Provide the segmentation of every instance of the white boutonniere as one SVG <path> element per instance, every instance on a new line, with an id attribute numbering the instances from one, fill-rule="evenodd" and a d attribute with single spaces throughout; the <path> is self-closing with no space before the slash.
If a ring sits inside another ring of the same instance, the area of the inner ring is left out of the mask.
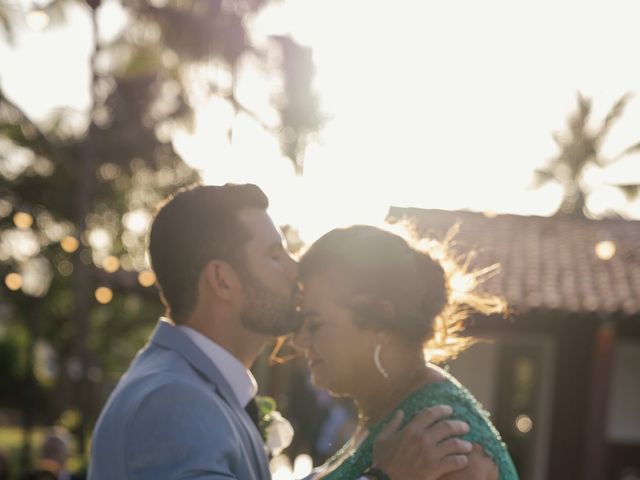
<path id="1" fill-rule="evenodd" d="M 258 407 L 259 423 L 259 429 L 263 439 L 273 458 L 278 455 L 291 444 L 294 435 L 294 431 L 289 421 L 282 416 L 276 409 L 276 403 L 273 398 L 266 396 L 256 396 L 256 402 Z"/>

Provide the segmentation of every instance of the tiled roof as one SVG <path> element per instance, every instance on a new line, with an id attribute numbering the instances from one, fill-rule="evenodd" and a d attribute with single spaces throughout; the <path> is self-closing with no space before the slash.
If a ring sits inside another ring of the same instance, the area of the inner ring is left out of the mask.
<path id="1" fill-rule="evenodd" d="M 406 216 L 415 218 L 420 232 L 442 238 L 453 225 L 459 223 L 460 229 L 454 240 L 460 251 L 474 249 L 478 251 L 476 267 L 485 266 L 496 263 L 500 264 L 500 273 L 485 282 L 484 288 L 493 293 L 503 295 L 511 305 L 521 312 L 536 309 L 582 312 L 622 313 L 632 315 L 640 313 L 640 221 L 583 219 L 564 216 L 546 217 L 507 215 L 489 215 L 477 212 L 410 209 L 392 207 L 389 216 L 399 218 Z"/>

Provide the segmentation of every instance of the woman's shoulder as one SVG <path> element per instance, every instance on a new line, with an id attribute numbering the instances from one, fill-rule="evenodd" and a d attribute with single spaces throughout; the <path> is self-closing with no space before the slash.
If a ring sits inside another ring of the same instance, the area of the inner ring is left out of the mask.
<path id="1" fill-rule="evenodd" d="M 453 416 L 458 419 L 466 421 L 477 432 L 487 433 L 500 439 L 497 431 L 490 421 L 490 415 L 472 393 L 467 389 L 453 376 L 439 367 L 430 365 L 430 380 L 412 395 L 413 410 L 420 410 L 426 407 L 439 404 L 446 404 L 452 407 L 454 411 Z"/>
<path id="2" fill-rule="evenodd" d="M 421 386 L 405 399 L 405 405 L 409 403 L 420 409 L 425 407 L 442 403 L 449 403 L 452 407 L 459 406 L 463 406 L 470 407 L 474 410 L 478 409 L 485 413 L 480 405 L 472 394 L 454 377 L 445 370 L 435 365 L 428 364 L 427 373 Z"/>
<path id="3" fill-rule="evenodd" d="M 406 407 L 410 416 L 415 415 L 424 408 L 439 404 L 447 404 L 453 408 L 453 418 L 464 421 L 470 425 L 470 432 L 462 438 L 482 447 L 484 451 L 499 467 L 503 471 L 512 469 L 512 463 L 499 433 L 490 419 L 490 415 L 479 401 L 453 376 L 441 368 L 430 365 L 430 373 L 432 381 L 426 383 L 407 399 Z"/>

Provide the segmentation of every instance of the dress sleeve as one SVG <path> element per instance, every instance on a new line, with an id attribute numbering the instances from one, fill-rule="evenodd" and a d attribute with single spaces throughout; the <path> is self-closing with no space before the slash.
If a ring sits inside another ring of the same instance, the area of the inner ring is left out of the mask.
<path id="1" fill-rule="evenodd" d="M 501 472 L 515 472 L 511 459 L 507 452 L 507 448 L 499 433 L 490 420 L 489 414 L 468 390 L 460 385 L 450 384 L 439 400 L 443 403 L 451 406 L 454 410 L 453 417 L 469 424 L 470 430 L 463 438 L 482 447 L 486 455 L 492 459 Z"/>

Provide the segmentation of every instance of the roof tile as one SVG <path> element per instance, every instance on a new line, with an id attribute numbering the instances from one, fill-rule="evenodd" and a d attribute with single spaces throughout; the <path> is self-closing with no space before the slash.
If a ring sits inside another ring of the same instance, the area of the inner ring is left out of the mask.
<path id="1" fill-rule="evenodd" d="M 640 314 L 640 222 L 617 219 L 595 220 L 561 216 L 549 217 L 502 215 L 488 217 L 481 213 L 462 211 L 429 210 L 392 207 L 389 217 L 398 218 L 407 217 L 416 219 L 416 225 L 421 233 L 441 238 L 457 223 L 461 227 L 454 241 L 460 251 L 475 250 L 479 253 L 474 261 L 477 267 L 498 263 L 500 267 L 499 274 L 485 281 L 485 289 L 505 297 L 512 306 L 520 311 L 536 309 L 563 310 L 573 312 L 623 313 L 629 315 Z M 607 252 L 611 253 L 610 245 L 601 245 L 600 258 L 595 250 L 599 242 L 612 242 L 616 249 L 612 257 L 607 260 Z"/>

